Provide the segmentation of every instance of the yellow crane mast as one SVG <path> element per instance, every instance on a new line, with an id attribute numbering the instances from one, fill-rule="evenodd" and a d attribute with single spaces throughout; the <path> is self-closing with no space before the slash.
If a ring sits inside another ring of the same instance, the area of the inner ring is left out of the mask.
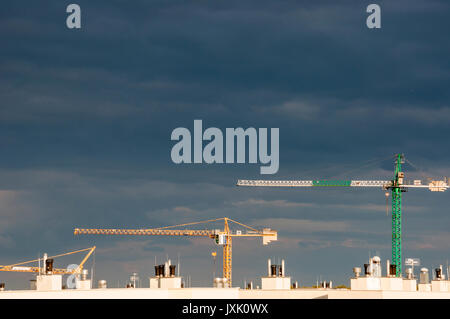
<path id="1" fill-rule="evenodd" d="M 45 260 L 44 263 L 44 268 L 40 267 L 26 266 L 28 264 L 35 262 L 39 262 L 42 260 L 55 258 L 74 254 L 86 251 L 88 252 L 82 261 L 77 268 L 73 269 L 64 269 L 52 268 L 52 274 L 62 274 L 60 275 L 69 274 L 81 274 L 81 272 L 85 263 L 95 250 L 96 248 L 95 246 L 87 248 L 57 255 L 44 258 L 35 259 L 10 265 L 0 265 L 0 271 L 11 272 L 27 272 L 44 273 L 43 269 L 45 268 Z"/>
<path id="2" fill-rule="evenodd" d="M 209 220 L 164 227 L 147 229 L 88 229 L 74 228 L 74 235 L 126 235 L 149 236 L 177 236 L 208 237 L 215 240 L 216 244 L 223 246 L 223 277 L 227 279 L 230 287 L 232 282 L 232 237 L 262 237 L 264 246 L 273 241 L 277 240 L 277 231 L 266 228 L 259 230 L 225 217 L 223 218 L 213 219 Z M 204 229 L 200 230 L 184 229 L 172 229 L 178 227 L 183 227 L 200 224 L 216 222 L 222 220 L 224 221 L 224 229 Z M 240 231 L 233 232 L 229 226 L 229 221 L 243 227 L 247 230 L 245 234 Z"/>

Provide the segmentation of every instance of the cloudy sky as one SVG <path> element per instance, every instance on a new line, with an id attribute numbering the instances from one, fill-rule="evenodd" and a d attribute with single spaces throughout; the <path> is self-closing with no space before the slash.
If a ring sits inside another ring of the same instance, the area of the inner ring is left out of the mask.
<path id="1" fill-rule="evenodd" d="M 107 279 L 111 286 L 124 285 L 132 271 L 140 274 L 143 286 L 149 286 L 146 278 L 153 273 L 154 260 L 181 259 L 181 274 L 191 276 L 193 285 L 211 285 L 214 267 L 210 252 L 221 250 L 208 239 L 197 238 L 73 236 L 73 227 L 122 228 L 157 227 L 226 216 L 255 227 L 269 226 L 279 231 L 279 241 L 264 247 L 258 239 L 235 239 L 233 249 L 233 282 L 237 286 L 266 274 L 266 258 L 286 259 L 287 273 L 302 285 L 312 285 L 319 276 L 339 284 L 347 284 L 353 266 L 361 266 L 370 255 L 379 254 L 384 261 L 391 256 L 391 215 L 386 216 L 386 199 L 382 189 L 277 189 L 237 188 L 235 182 L 242 178 L 303 179 L 392 179 L 394 154 L 402 151 L 410 162 L 404 166 L 407 178 L 450 177 L 449 149 L 450 117 L 450 44 L 448 39 L 450 3 L 444 0 L 377 1 L 382 10 L 382 28 L 377 30 L 366 28 L 366 7 L 372 1 L 234 0 L 77 1 L 82 11 L 82 29 L 73 31 L 66 27 L 66 7 L 71 1 L 8 1 L 1 3 L 0 18 L 0 265 L 36 258 L 45 251 L 50 255 L 96 245 L 95 279 Z M 260 176 L 258 164 L 175 165 L 170 159 L 172 129 L 179 127 L 193 128 L 193 119 L 202 119 L 204 127 L 280 128 L 280 169 L 276 175 Z M 403 240 L 404 257 L 419 257 L 426 268 L 446 264 L 450 254 L 449 193 L 432 193 L 426 190 L 411 190 L 404 195 Z M 26 288 L 31 275 L 3 273 L 0 278 L 9 288 Z M 59 268 L 81 260 L 81 255 L 54 261 Z"/>

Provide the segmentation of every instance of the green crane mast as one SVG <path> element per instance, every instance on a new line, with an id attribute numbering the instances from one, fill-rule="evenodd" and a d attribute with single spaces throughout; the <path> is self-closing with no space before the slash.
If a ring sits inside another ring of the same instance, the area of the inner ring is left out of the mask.
<path id="1" fill-rule="evenodd" d="M 392 258 L 391 265 L 395 265 L 395 276 L 400 277 L 402 273 L 402 193 L 407 191 L 410 188 L 427 188 L 431 191 L 436 192 L 443 192 L 449 188 L 447 180 L 431 180 L 423 184 L 423 180 L 415 180 L 412 182 L 405 182 L 401 164 L 405 163 L 405 158 L 403 154 L 397 154 L 395 163 L 394 176 L 393 180 L 238 180 L 237 186 L 275 187 L 380 187 L 385 190 L 392 190 Z"/>
<path id="2" fill-rule="evenodd" d="M 397 160 L 396 158 L 394 177 L 391 188 L 392 192 L 392 260 L 392 264 L 396 266 L 396 275 L 397 277 L 401 276 L 402 268 L 402 192 L 406 192 L 406 188 L 402 187 L 404 175 L 401 169 L 402 165 L 404 162 L 404 156 L 401 154 L 397 154 Z"/>

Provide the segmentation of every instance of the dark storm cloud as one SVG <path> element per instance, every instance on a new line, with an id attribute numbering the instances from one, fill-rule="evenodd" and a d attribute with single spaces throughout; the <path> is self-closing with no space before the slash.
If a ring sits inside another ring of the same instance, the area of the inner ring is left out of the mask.
<path id="1" fill-rule="evenodd" d="M 170 162 L 170 132 L 177 126 L 192 128 L 194 119 L 203 119 L 205 127 L 280 127 L 280 170 L 275 178 L 391 178 L 393 153 L 402 151 L 416 166 L 406 165 L 408 176 L 449 175 L 448 148 L 449 121 L 450 45 L 448 38 L 450 5 L 445 1 L 378 1 L 382 8 L 382 30 L 368 30 L 365 26 L 367 1 L 177 1 L 78 1 L 82 9 L 82 30 L 68 30 L 65 26 L 65 3 L 55 1 L 2 4 L 0 15 L 0 190 L 0 236 L 3 258 L 13 262 L 33 255 L 45 248 L 57 252 L 99 242 L 98 262 L 115 259 L 118 266 L 104 266 L 124 273 L 132 267 L 146 272 L 155 255 L 176 254 L 182 245 L 187 271 L 202 279 L 194 259 L 209 260 L 209 250 L 217 248 L 193 241 L 153 239 L 72 237 L 73 227 L 153 227 L 226 216 L 254 225 L 280 227 L 280 241 L 271 251 L 261 250 L 255 242 L 243 243 L 233 251 L 254 249 L 254 260 L 263 263 L 268 254 L 284 256 L 292 254 L 289 269 L 309 280 L 315 280 L 315 270 L 297 251 L 308 254 L 312 264 L 322 263 L 340 253 L 349 260 L 335 267 L 339 279 L 353 265 L 363 262 L 368 250 L 377 250 L 389 258 L 390 217 L 385 217 L 385 193 L 368 190 L 304 190 L 244 189 L 233 186 L 238 178 L 261 178 L 257 165 L 178 166 Z M 430 243 L 436 248 L 446 238 L 448 195 L 412 191 L 405 195 L 405 234 L 411 238 L 405 249 L 437 262 L 442 254 L 424 252 Z M 250 259 L 242 254 L 233 273 L 247 273 Z M 105 269 L 105 276 L 114 276 Z"/>

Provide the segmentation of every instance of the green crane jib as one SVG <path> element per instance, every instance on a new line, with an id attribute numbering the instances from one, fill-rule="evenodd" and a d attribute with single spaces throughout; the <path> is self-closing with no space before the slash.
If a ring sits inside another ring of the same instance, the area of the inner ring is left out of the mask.
<path id="1" fill-rule="evenodd" d="M 402 224 L 402 211 L 401 207 L 402 203 L 402 192 L 406 192 L 408 188 L 427 188 L 431 191 L 443 192 L 449 188 L 447 180 L 431 180 L 424 184 L 422 180 L 404 181 L 404 174 L 402 171 L 402 165 L 405 161 L 403 154 L 397 154 L 395 163 L 394 178 L 391 180 L 238 180 L 237 186 L 274 187 L 379 187 L 383 189 L 392 191 L 392 259 L 391 264 L 396 266 L 396 276 L 400 277 L 402 273 L 402 244 L 401 240 L 402 234 L 401 230 Z"/>

